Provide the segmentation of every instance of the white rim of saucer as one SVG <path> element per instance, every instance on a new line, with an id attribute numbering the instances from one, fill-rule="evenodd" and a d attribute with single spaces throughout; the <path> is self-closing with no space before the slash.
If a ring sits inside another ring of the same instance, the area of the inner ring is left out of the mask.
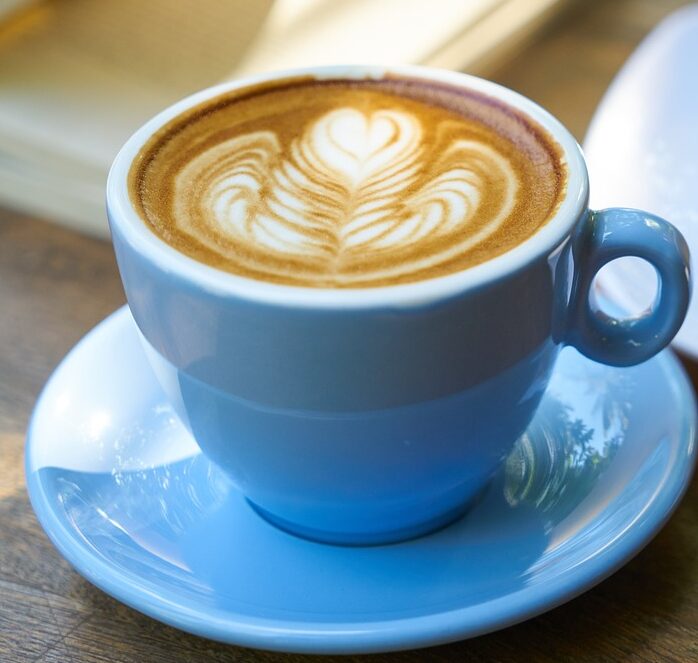
<path id="1" fill-rule="evenodd" d="M 412 65 L 391 66 L 347 65 L 292 69 L 257 75 L 217 85 L 198 92 L 170 106 L 149 120 L 130 137 L 118 153 L 109 172 L 106 197 L 111 224 L 116 224 L 130 246 L 165 271 L 176 273 L 212 293 L 273 305 L 328 309 L 359 309 L 380 307 L 405 308 L 428 305 L 497 280 L 521 269 L 534 260 L 553 251 L 564 239 L 588 203 L 588 175 L 581 149 L 572 135 L 554 116 L 526 97 L 500 85 L 468 74 Z M 302 76 L 311 76 L 319 80 L 336 78 L 379 79 L 389 74 L 446 83 L 476 91 L 497 99 L 527 115 L 549 132 L 561 147 L 569 173 L 566 194 L 556 213 L 542 228 L 516 247 L 486 262 L 449 275 L 404 284 L 362 288 L 315 288 L 275 284 L 236 275 L 209 266 L 181 253 L 156 236 L 147 226 L 131 203 L 127 183 L 128 172 L 134 159 L 147 140 L 161 127 L 190 108 L 226 92 L 261 83 Z"/>

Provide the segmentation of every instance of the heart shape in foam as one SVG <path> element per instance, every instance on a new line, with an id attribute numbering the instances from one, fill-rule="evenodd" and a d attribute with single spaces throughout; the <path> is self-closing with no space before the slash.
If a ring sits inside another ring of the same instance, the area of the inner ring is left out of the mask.
<path id="1" fill-rule="evenodd" d="M 313 151 L 328 173 L 333 173 L 339 180 L 343 175 L 351 184 L 359 184 L 383 171 L 390 170 L 391 165 L 399 167 L 401 160 L 408 156 L 406 152 L 417 148 L 421 139 L 422 133 L 419 123 L 405 114 L 387 110 L 377 111 L 369 115 L 355 109 L 343 108 L 331 112 L 320 119 L 313 127 L 310 133 L 310 141 L 303 146 Z"/>

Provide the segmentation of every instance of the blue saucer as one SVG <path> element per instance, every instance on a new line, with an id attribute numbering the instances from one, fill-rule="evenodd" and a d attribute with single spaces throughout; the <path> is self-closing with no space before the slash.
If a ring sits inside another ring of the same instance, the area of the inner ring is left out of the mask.
<path id="1" fill-rule="evenodd" d="M 130 313 L 123 307 L 86 336 L 55 371 L 36 406 L 27 440 L 27 482 L 32 504 L 44 529 L 62 554 L 92 583 L 141 612 L 187 631 L 226 642 L 267 649 L 319 653 L 371 652 L 427 646 L 470 637 L 524 620 L 572 598 L 612 573 L 643 547 L 665 522 L 686 489 L 694 463 L 696 410 L 691 388 L 674 356 L 666 352 L 641 366 L 620 370 L 599 365 L 565 349 L 539 413 L 498 476 L 465 517 L 435 534 L 400 544 L 371 547 L 338 547 L 306 541 L 275 528 L 256 514 L 235 487 L 201 453 L 175 417 L 146 363 Z"/>

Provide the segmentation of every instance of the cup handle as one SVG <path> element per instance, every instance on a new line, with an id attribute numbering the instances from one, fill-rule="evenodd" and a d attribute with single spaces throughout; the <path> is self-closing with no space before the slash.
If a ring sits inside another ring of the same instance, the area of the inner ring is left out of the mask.
<path id="1" fill-rule="evenodd" d="M 593 360 L 615 366 L 629 366 L 647 360 L 667 345 L 678 331 L 685 317 L 690 299 L 691 287 L 688 246 L 680 232 L 664 219 L 643 211 L 626 208 L 610 208 L 589 213 L 574 236 L 572 250 L 574 261 L 574 273 L 568 306 L 565 341 Z M 611 260 L 626 256 L 634 256 L 646 260 L 655 268 L 658 278 L 657 296 L 651 308 L 636 317 L 621 319 L 613 317 L 595 307 L 591 286 L 598 271 Z"/>

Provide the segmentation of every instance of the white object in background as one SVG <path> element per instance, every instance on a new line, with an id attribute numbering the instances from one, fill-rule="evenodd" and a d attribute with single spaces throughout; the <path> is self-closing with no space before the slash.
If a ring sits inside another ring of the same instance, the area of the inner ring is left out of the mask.
<path id="1" fill-rule="evenodd" d="M 639 208 L 661 215 L 678 227 L 685 236 L 692 251 L 692 272 L 698 272 L 698 4 L 682 8 L 668 17 L 643 41 L 618 74 L 598 107 L 586 136 L 584 148 L 590 173 L 591 206 L 596 209 L 618 205 Z M 635 309 L 645 303 L 656 285 L 653 270 L 645 263 L 628 259 L 610 264 L 599 276 L 599 287 L 625 309 Z M 679 350 L 698 360 L 698 304 L 694 300 L 674 344 Z"/>

